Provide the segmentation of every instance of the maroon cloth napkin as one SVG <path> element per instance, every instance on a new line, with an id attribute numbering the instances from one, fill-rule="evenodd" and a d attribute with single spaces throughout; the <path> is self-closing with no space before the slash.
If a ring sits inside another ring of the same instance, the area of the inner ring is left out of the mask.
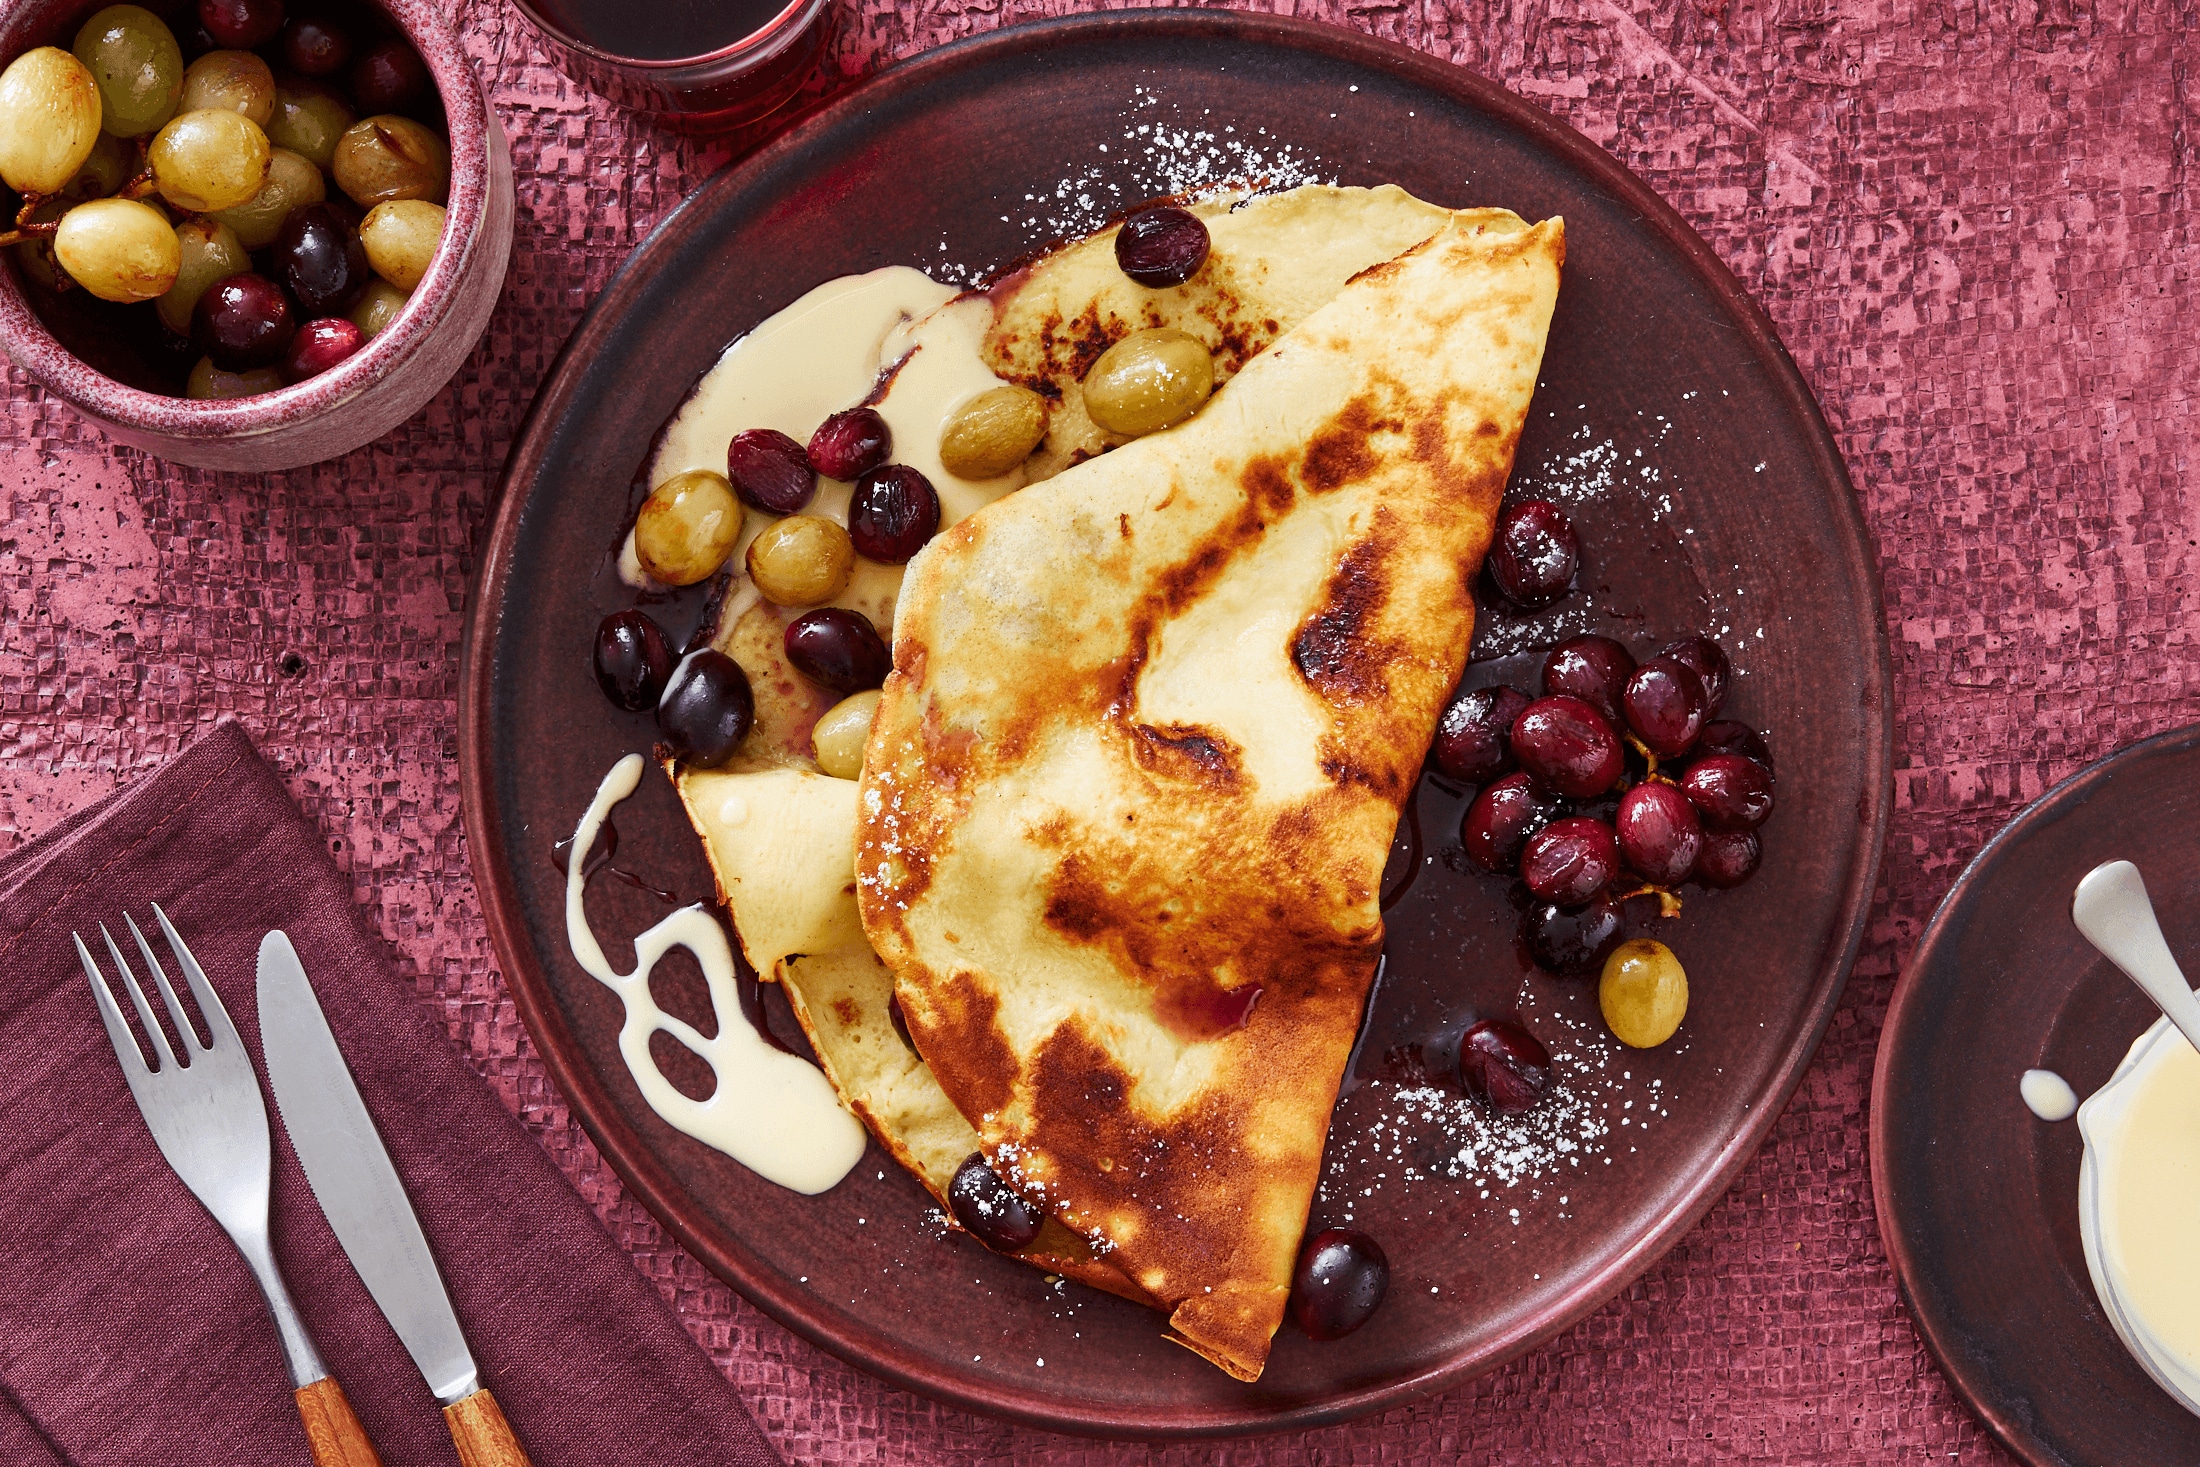
<path id="1" fill-rule="evenodd" d="M 226 720 L 167 764 L 0 864 L 0 1461 L 12 1467 L 180 1462 L 296 1466 L 310 1461 L 271 1323 L 243 1261 L 161 1157 L 128 1093 L 68 937 L 163 905 L 203 964 L 257 1062 L 254 960 L 265 930 L 290 932 L 434 1249 L 477 1362 L 538 1467 L 639 1463 L 777 1467 L 779 1460 L 731 1388 L 557 1170 L 455 1050 L 365 925 L 319 838 L 237 724 Z M 275 1251 L 312 1334 L 389 1467 L 456 1462 L 438 1407 L 347 1261 L 311 1195 L 270 1097 Z"/>

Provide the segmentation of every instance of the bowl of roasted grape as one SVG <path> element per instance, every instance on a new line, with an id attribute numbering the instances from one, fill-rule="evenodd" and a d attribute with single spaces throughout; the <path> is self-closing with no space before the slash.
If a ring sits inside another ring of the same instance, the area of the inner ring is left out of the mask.
<path id="1" fill-rule="evenodd" d="M 91 6 L 31 1 L 0 19 L 0 238 L 8 264 L 0 280 L 0 342 L 17 363 L 125 442 L 209 468 L 276 469 L 319 460 L 371 441 L 417 411 L 465 360 L 494 306 L 508 257 L 513 206 L 505 143 L 449 21 L 416 0 L 168 0 Z"/>

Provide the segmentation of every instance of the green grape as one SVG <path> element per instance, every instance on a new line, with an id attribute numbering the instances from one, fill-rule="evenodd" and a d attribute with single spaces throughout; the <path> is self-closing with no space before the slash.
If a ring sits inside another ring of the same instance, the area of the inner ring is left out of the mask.
<path id="1" fill-rule="evenodd" d="M 439 246 L 447 218 L 444 207 L 421 200 L 395 200 L 375 205 L 360 226 L 360 235 L 371 268 L 388 282 L 409 294 L 427 272 Z"/>
<path id="2" fill-rule="evenodd" d="M 180 250 L 180 266 L 173 286 L 155 301 L 155 311 L 169 329 L 179 335 L 190 335 L 192 313 L 201 295 L 215 282 L 253 269 L 249 253 L 234 230 L 215 219 L 190 219 L 176 229 Z"/>
<path id="3" fill-rule="evenodd" d="M 191 64 L 184 74 L 180 111 L 214 108 L 236 112 L 265 128 L 272 118 L 277 100 L 274 77 L 266 62 L 249 51 L 223 50 L 206 53 Z"/>
<path id="4" fill-rule="evenodd" d="M 409 298 L 408 294 L 383 279 L 377 278 L 371 280 L 360 300 L 350 312 L 349 319 L 360 328 L 365 337 L 370 340 L 387 328 L 403 310 Z"/>
<path id="5" fill-rule="evenodd" d="M 70 54 L 53 47 L 39 47 L 24 53 L 0 73 L 0 181 L 25 196 L 52 194 L 64 187 L 90 157 L 99 134 L 102 112 L 100 93 L 92 73 Z"/>
<path id="6" fill-rule="evenodd" d="M 214 213 L 248 202 L 261 190 L 270 170 L 271 149 L 267 137 L 256 123 L 236 112 L 210 108 L 181 113 L 160 130 L 148 152 L 155 183 L 163 197 L 185 212 Z"/>
<path id="7" fill-rule="evenodd" d="M 284 384 L 280 371 L 271 367 L 248 370 L 241 373 L 232 373 L 216 367 L 210 357 L 202 357 L 187 378 L 185 397 L 194 400 L 226 400 L 252 396 L 280 389 Z"/>
<path id="8" fill-rule="evenodd" d="M 177 112 L 184 70 L 180 47 L 168 26 L 152 12 L 135 5 L 119 4 L 98 11 L 79 29 L 74 44 L 74 55 L 94 76 L 104 105 L 104 129 L 119 138 L 135 138 L 154 132 Z"/>
<path id="9" fill-rule="evenodd" d="M 315 82 L 288 76 L 277 79 L 273 116 L 265 128 L 272 143 L 305 157 L 321 170 L 330 170 L 339 138 L 355 121 L 355 114 L 334 90 Z"/>
<path id="10" fill-rule="evenodd" d="M 286 149 L 275 148 L 271 155 L 266 179 L 257 193 L 247 202 L 215 213 L 213 217 L 232 228 L 248 250 L 262 249 L 273 242 L 288 214 L 298 208 L 322 202 L 326 197 L 324 177 L 308 160 Z"/>
<path id="11" fill-rule="evenodd" d="M 79 202 L 115 195 L 129 180 L 137 164 L 134 145 L 103 131 L 99 136 L 88 158 L 61 192 L 66 197 Z"/>
<path id="12" fill-rule="evenodd" d="M 52 242 L 57 261 L 80 286 L 104 300 L 127 303 L 154 299 L 175 285 L 181 263 L 180 244 L 175 230 L 157 211 L 133 200 L 105 199 L 78 205 L 64 215 Z"/>
<path id="13" fill-rule="evenodd" d="M 331 168 L 338 186 L 363 209 L 388 201 L 421 199 L 440 204 L 447 201 L 449 178 L 448 149 L 442 138 L 418 122 L 394 115 L 377 115 L 354 124 L 339 138 Z"/>

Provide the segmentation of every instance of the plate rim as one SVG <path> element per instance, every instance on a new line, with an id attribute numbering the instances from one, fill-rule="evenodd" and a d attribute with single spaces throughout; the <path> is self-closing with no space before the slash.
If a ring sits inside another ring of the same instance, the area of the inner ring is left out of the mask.
<path id="1" fill-rule="evenodd" d="M 714 173 L 637 244 L 587 309 L 547 370 L 515 433 L 490 509 L 462 632 L 459 697 L 461 810 L 478 899 L 506 987 L 553 1084 L 621 1182 L 681 1245 L 749 1302 L 813 1345 L 893 1386 L 978 1414 L 1047 1430 L 1121 1439 L 1176 1440 L 1241 1436 L 1328 1425 L 1428 1397 L 1506 1364 L 1580 1323 L 1634 1282 L 1722 1199 L 1785 1110 L 1816 1052 L 1863 943 L 1892 818 L 1893 664 L 1878 556 L 1849 473 L 1822 410 L 1760 303 L 1672 206 L 1604 149 L 1556 117 L 1466 66 L 1358 30 L 1294 17 L 1206 9 L 1138 9 L 1076 14 L 997 28 L 904 58 L 822 102 L 772 139 Z M 1806 439 L 1818 479 L 1831 489 L 1829 510 L 1847 578 L 1869 600 L 1873 656 L 1859 694 L 1879 726 L 1862 753 L 1862 783 L 1869 806 L 1823 964 L 1791 1045 L 1742 1124 L 1655 1225 L 1568 1292 L 1538 1323 L 1474 1356 L 1454 1356 L 1419 1373 L 1275 1412 L 1248 1398 L 1243 1410 L 1199 1422 L 1159 1423 L 1057 1404 L 951 1375 L 922 1355 L 858 1349 L 808 1313 L 806 1291 L 775 1288 L 731 1246 L 685 1221 L 679 1203 L 688 1194 L 618 1111 L 572 1037 L 544 977 L 536 971 L 493 800 L 491 693 L 500 610 L 525 503 L 511 487 L 541 467 L 535 432 L 554 401 L 564 407 L 588 351 L 646 282 L 636 263 L 715 200 L 875 102 L 925 87 L 937 76 L 1051 43 L 1100 44 L 1121 35 L 1231 41 L 1317 55 L 1390 73 L 1481 113 L 1560 157 L 1585 180 L 1630 205 L 1643 227 L 1687 265 L 1735 326 Z"/>
<path id="2" fill-rule="evenodd" d="M 1906 1313 L 1950 1389 L 2001 1446 L 2029 1467 L 2063 1467 L 2070 1460 L 2024 1428 L 2019 1417 L 1989 1406 L 1985 1385 L 1959 1348 L 1963 1333 L 1955 1319 L 1927 1314 L 1911 1281 L 1928 1274 L 1899 1223 L 1900 1200 L 1880 1179 L 1895 1175 L 1890 1160 L 1895 1143 L 1882 1092 L 1893 1082 L 1895 1041 L 1925 985 L 1924 968 L 1947 937 L 1957 909 L 1982 888 L 2006 851 L 2039 827 L 2085 804 L 2096 788 L 2158 753 L 2200 750 L 2200 721 L 2165 730 L 2115 749 L 2065 777 L 2011 815 L 1967 863 L 1936 907 L 1892 991 L 1877 1043 L 1870 1094 L 1868 1172 L 1874 1204 L 1874 1220 Z"/>

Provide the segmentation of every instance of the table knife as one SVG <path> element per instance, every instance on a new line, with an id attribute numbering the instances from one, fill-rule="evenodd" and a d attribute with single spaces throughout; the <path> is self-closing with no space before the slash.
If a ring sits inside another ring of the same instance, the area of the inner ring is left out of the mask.
<path id="1" fill-rule="evenodd" d="M 359 1276 L 442 1406 L 463 1467 L 529 1467 L 527 1458 L 489 1390 L 484 1387 L 420 1225 L 339 1049 L 293 945 L 282 930 L 264 936 L 258 958 L 257 1001 L 265 1065 L 282 1120 L 321 1208 Z"/>

